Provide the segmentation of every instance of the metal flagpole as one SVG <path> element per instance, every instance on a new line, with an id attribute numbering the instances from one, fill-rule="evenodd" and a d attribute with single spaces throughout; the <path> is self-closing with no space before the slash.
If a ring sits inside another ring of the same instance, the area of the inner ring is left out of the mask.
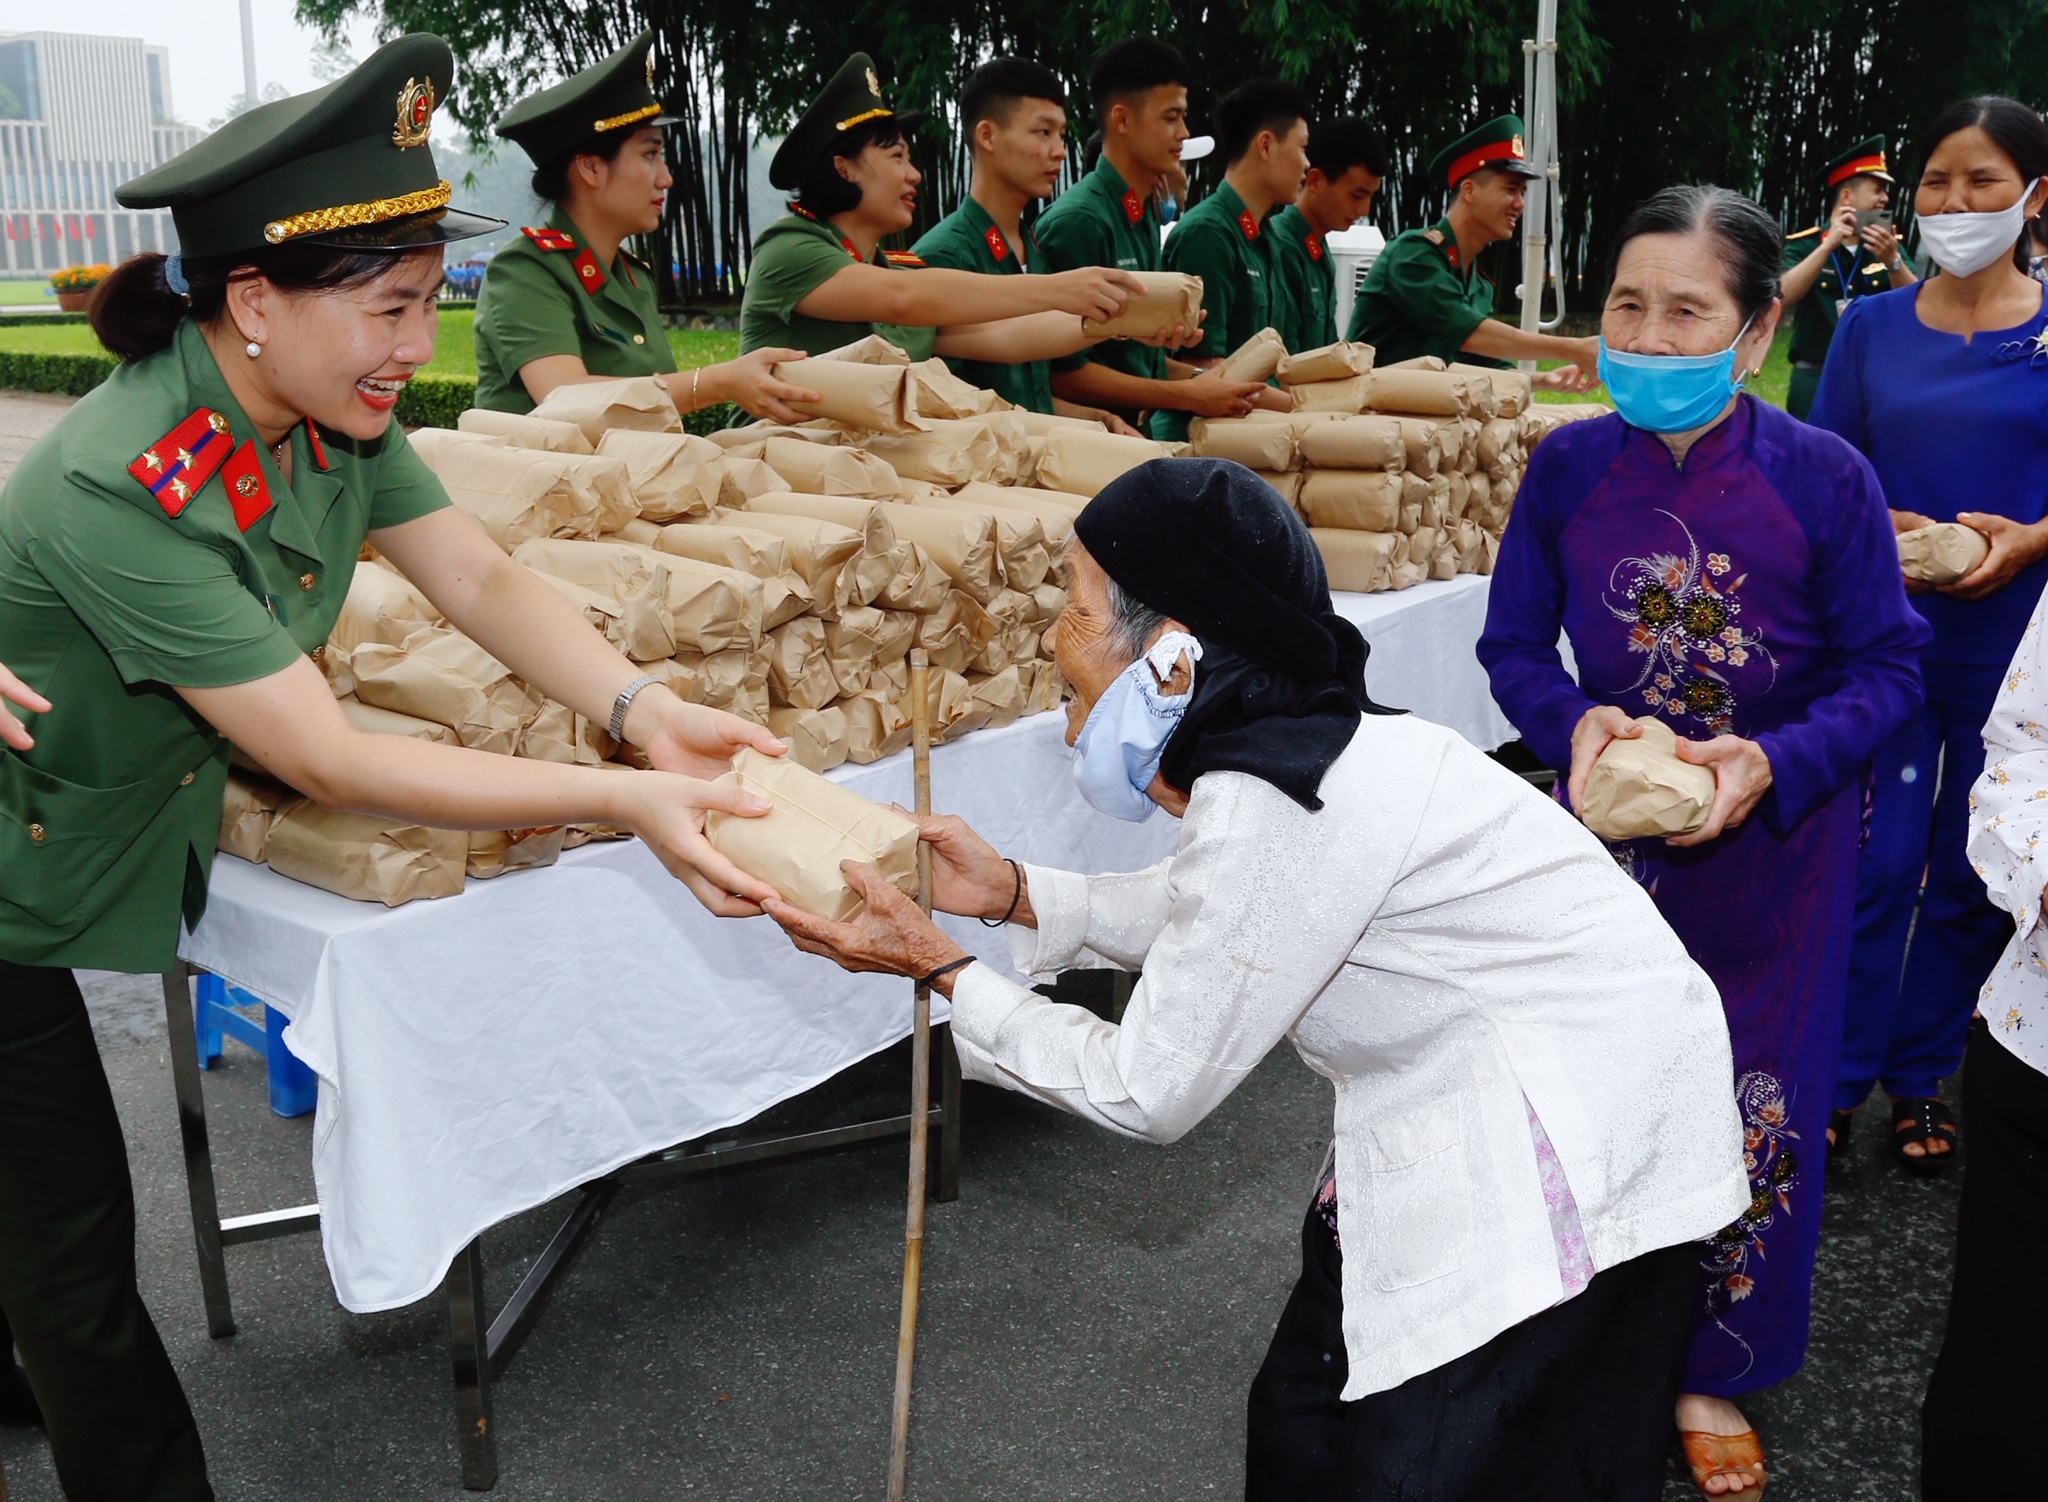
<path id="1" fill-rule="evenodd" d="M 1522 295 L 1521 328 L 1530 333 L 1557 328 L 1564 314 L 1563 279 L 1558 261 L 1562 219 L 1559 179 L 1555 65 L 1557 0 L 1538 0 L 1537 38 L 1524 40 L 1524 117 L 1529 136 L 1524 146 L 1528 157 L 1544 174 L 1529 183 L 1523 216 Z M 1555 273 L 1557 316 L 1546 323 L 1541 317 L 1542 297 L 1547 273 Z M 1534 371 L 1536 362 L 1524 359 L 1521 368 Z"/>
<path id="2" fill-rule="evenodd" d="M 240 0 L 240 16 L 242 36 L 242 49 L 245 92 L 245 108 L 255 108 L 259 102 L 253 27 L 252 0 Z"/>
<path id="3" fill-rule="evenodd" d="M 907 1467 L 907 1447 L 925 1215 L 930 1071 L 930 987 L 915 987 L 910 1124 L 910 1154 L 904 1264 L 892 1417 L 892 1432 L 888 1494 L 889 1502 L 904 1502 Z M 927 655 L 921 647 L 909 653 L 910 696 L 912 704 L 915 810 L 922 817 L 930 814 L 930 716 Z M 920 840 L 917 850 L 920 907 L 929 915 L 932 898 L 931 848 Z M 946 1130 L 958 1130 L 949 1119 Z"/>

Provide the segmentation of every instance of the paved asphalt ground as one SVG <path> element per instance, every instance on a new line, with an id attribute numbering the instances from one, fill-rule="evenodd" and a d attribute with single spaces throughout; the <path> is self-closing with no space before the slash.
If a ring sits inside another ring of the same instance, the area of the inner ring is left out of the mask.
<path id="1" fill-rule="evenodd" d="M 1169 1149 L 1129 1143 L 1004 1093 L 967 1086 L 961 1199 L 933 1209 L 928 1230 L 910 1493 L 929 1502 L 1226 1498 L 1241 1494 L 1242 1401 L 1293 1277 L 1298 1224 L 1329 1126 L 1329 1087 L 1282 1049 L 1189 1138 Z M 619 1196 L 548 1303 L 496 1389 L 502 1499 L 530 1499 L 850 1499 L 882 1496 L 901 1251 L 903 1150 L 892 1145 Z M 224 1343 L 206 1338 L 179 1161 L 158 981 L 123 977 L 93 984 L 88 997 L 127 1133 L 139 1207 L 142 1286 L 193 1401 L 222 1500 L 459 1498 L 444 1307 L 437 1299 L 381 1316 L 351 1316 L 336 1306 L 315 1239 L 300 1236 L 227 1253 L 240 1333 Z M 1866 1111 L 1848 1158 L 1829 1167 L 1812 1344 L 1805 1371 L 1749 1405 L 1773 1460 L 1773 1502 L 1892 1502 L 1917 1495 L 1917 1411 L 1945 1309 L 1958 1180 L 1908 1181 L 1881 1155 L 1881 1119 Z M 282 1122 L 267 1111 L 260 1061 L 234 1046 L 206 1083 L 225 1212 L 232 1214 L 311 1201 L 310 1118 Z M 774 1114 L 780 1124 L 899 1110 L 908 1071 L 899 1049 Z M 486 1235 L 487 1287 L 500 1300 L 553 1231 L 560 1205 L 521 1216 Z M 50 1502 L 59 1495 L 38 1432 L 0 1429 L 0 1457 L 16 1502 Z M 63 404 L 0 396 L 0 476 Z M 1674 1463 L 1668 1502 L 1695 1496 Z"/>

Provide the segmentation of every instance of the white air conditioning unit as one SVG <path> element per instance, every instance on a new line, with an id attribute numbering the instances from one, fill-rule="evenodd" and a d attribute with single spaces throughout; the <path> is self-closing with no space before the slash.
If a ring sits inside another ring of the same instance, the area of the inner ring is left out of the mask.
<path id="1" fill-rule="evenodd" d="M 1345 231 L 1333 232 L 1326 237 L 1326 245 L 1333 259 L 1336 276 L 1334 323 L 1341 339 L 1349 328 L 1356 295 L 1374 261 L 1386 245 L 1385 236 L 1375 227 L 1366 223 Z"/>

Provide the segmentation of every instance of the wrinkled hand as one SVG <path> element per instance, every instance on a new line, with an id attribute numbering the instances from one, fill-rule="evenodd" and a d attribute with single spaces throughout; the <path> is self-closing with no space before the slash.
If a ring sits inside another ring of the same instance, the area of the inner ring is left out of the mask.
<path id="1" fill-rule="evenodd" d="M 945 913 L 996 920 L 1011 912 L 1013 897 L 1017 898 L 1017 917 L 1028 911 L 1028 891 L 1020 895 L 1018 874 L 996 849 L 957 816 L 918 816 L 900 807 L 896 810 L 918 823 L 921 840 L 932 849 L 933 907 Z"/>
<path id="2" fill-rule="evenodd" d="M 1082 267 L 1044 277 L 1056 299 L 1056 310 L 1099 321 L 1108 321 L 1121 314 L 1131 297 L 1143 291 L 1143 283 L 1129 272 L 1106 267 Z"/>
<path id="3" fill-rule="evenodd" d="M 1585 783 L 1592 767 L 1613 739 L 1637 739 L 1643 731 L 1625 711 L 1611 705 L 1596 705 L 1585 712 L 1574 729 L 1571 741 L 1571 763 L 1567 784 L 1568 797 L 1574 811 L 1581 808 Z"/>
<path id="4" fill-rule="evenodd" d="M 874 865 L 847 861 L 840 865 L 847 882 L 866 899 L 864 910 L 848 923 L 833 923 L 772 897 L 762 905 L 800 950 L 827 958 L 849 971 L 886 973 L 915 978 L 964 956 L 967 952 L 943 933 L 913 900 L 889 883 Z M 950 996 L 953 974 L 935 982 L 935 988 Z"/>
<path id="5" fill-rule="evenodd" d="M 698 397 L 706 406 L 718 401 L 732 401 L 752 415 L 790 424 L 806 421 L 808 416 L 788 404 L 795 402 L 817 403 L 820 394 L 800 384 L 800 373 L 791 368 L 805 357 L 803 351 L 784 348 L 761 348 L 722 364 L 706 367 L 699 378 Z M 670 390 L 687 401 L 688 385 L 670 376 Z"/>
<path id="6" fill-rule="evenodd" d="M 1769 789 L 1774 778 L 1766 752 L 1756 742 L 1731 735 L 1720 735 L 1706 741 L 1677 740 L 1677 756 L 1688 763 L 1710 767 L 1715 774 L 1716 789 L 1706 824 L 1689 834 L 1669 837 L 1665 843 L 1676 848 L 1703 845 L 1742 823 Z"/>
<path id="7" fill-rule="evenodd" d="M 664 772 L 636 772 L 618 777 L 628 796 L 625 824 L 644 840 L 669 872 L 683 882 L 709 911 L 721 917 L 755 917 L 775 895 L 773 887 L 742 871 L 713 848 L 705 834 L 706 813 L 714 810 L 754 818 L 770 812 L 771 802 L 736 786 L 724 786 Z"/>
<path id="8" fill-rule="evenodd" d="M 1198 374 L 1175 384 L 1176 407 L 1202 417 L 1225 417 L 1242 416 L 1254 408 L 1264 387 L 1261 383 L 1234 381 L 1207 369 Z"/>
<path id="9" fill-rule="evenodd" d="M 39 714 L 48 713 L 52 707 L 49 701 L 35 692 L 4 666 L 0 664 L 0 704 L 11 703 Z M 0 706 L 0 743 L 18 751 L 25 751 L 33 748 L 34 740 L 26 728 L 9 710 Z"/>
<path id="10" fill-rule="evenodd" d="M 1981 599 L 2008 585 L 2022 571 L 2048 553 L 2048 524 L 2028 525 L 1994 513 L 1959 513 L 1957 521 L 1986 536 L 1991 548 L 1983 562 L 1969 574 L 1949 584 L 1936 586 L 1939 592 L 1968 600 Z"/>

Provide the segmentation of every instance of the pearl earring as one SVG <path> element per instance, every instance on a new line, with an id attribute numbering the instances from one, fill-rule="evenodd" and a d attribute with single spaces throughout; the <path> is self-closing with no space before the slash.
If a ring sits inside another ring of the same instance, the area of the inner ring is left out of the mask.
<path id="1" fill-rule="evenodd" d="M 252 340 L 246 344 L 245 349 L 246 356 L 252 360 L 259 357 L 262 351 L 262 345 Z"/>

